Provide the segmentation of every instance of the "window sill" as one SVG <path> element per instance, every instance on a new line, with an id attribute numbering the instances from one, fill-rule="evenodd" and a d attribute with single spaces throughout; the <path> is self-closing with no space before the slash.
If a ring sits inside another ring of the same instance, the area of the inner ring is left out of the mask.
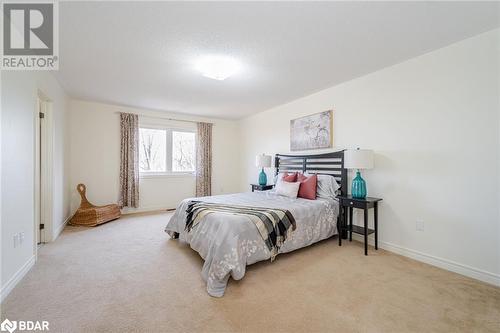
<path id="1" fill-rule="evenodd" d="M 194 178 L 196 174 L 192 173 L 188 173 L 190 172 L 184 173 L 180 172 L 178 173 L 141 173 L 139 177 L 141 178 L 139 179 L 149 179 L 168 178 Z"/>

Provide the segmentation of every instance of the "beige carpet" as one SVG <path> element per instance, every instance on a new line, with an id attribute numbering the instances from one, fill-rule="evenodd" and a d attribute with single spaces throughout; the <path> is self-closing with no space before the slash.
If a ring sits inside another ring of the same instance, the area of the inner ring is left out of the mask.
<path id="1" fill-rule="evenodd" d="M 380 250 L 364 257 L 361 244 L 355 242 L 339 247 L 335 238 L 293 253 L 279 256 L 274 263 L 264 262 L 249 267 L 246 276 L 240 281 L 230 280 L 225 297 L 218 299 L 209 297 L 200 275 L 203 260 L 186 245 L 167 238 L 163 228 L 170 214 L 128 217 L 94 228 L 67 227 L 57 242 L 42 247 L 37 264 L 2 304 L 2 319 L 21 320 L 49 320 L 51 332 L 238 332 L 500 332 L 500 289 L 477 281 Z"/>

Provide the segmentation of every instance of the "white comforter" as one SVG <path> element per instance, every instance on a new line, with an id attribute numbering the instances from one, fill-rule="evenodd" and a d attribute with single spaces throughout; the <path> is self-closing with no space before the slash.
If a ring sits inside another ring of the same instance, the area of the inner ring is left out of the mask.
<path id="1" fill-rule="evenodd" d="M 179 232 L 181 240 L 186 241 L 205 261 L 202 272 L 202 276 L 207 283 L 207 291 L 212 296 L 219 297 L 223 295 L 230 275 L 235 281 L 243 278 L 247 265 L 270 258 L 270 253 L 258 231 L 254 223 L 244 216 L 239 216 L 215 213 L 209 214 L 194 228 L 188 233 L 184 231 L 187 205 L 190 199 L 186 199 L 180 203 L 165 229 L 166 232 Z M 279 253 L 286 253 L 309 245 L 329 237 L 337 233 L 336 225 L 338 213 L 338 202 L 334 199 L 324 199 L 310 200 L 299 198 L 293 199 L 277 195 L 270 191 L 259 192 L 241 193 L 198 198 L 196 200 L 215 203 L 222 203 L 251 206 L 287 209 L 292 213 L 296 221 L 297 228 L 291 234 L 280 249 Z"/>

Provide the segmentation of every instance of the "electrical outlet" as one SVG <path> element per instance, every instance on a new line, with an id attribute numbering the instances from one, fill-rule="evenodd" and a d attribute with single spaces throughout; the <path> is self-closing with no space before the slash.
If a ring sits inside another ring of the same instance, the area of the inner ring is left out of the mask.
<path id="1" fill-rule="evenodd" d="M 24 232 L 20 232 L 22 233 L 19 233 L 19 242 L 21 246 L 24 242 L 25 237 L 25 233 Z"/>
<path id="2" fill-rule="evenodd" d="M 424 231 L 424 220 L 422 219 L 417 219 L 416 222 L 416 230 L 419 231 Z"/>
<path id="3" fill-rule="evenodd" d="M 14 234 L 13 239 L 13 244 L 14 248 L 17 248 L 18 244 L 18 234 Z"/>

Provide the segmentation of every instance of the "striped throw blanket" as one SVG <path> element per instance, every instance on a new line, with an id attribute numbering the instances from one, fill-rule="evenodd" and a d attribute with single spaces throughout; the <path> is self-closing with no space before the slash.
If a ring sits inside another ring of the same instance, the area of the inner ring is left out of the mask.
<path id="1" fill-rule="evenodd" d="M 287 209 L 256 207 L 210 203 L 198 201 L 190 201 L 188 204 L 185 230 L 188 232 L 194 227 L 208 214 L 215 213 L 246 216 L 254 223 L 263 239 L 271 254 L 271 262 L 276 256 L 280 248 L 287 238 L 289 232 L 295 230 L 296 224 L 294 217 Z"/>

